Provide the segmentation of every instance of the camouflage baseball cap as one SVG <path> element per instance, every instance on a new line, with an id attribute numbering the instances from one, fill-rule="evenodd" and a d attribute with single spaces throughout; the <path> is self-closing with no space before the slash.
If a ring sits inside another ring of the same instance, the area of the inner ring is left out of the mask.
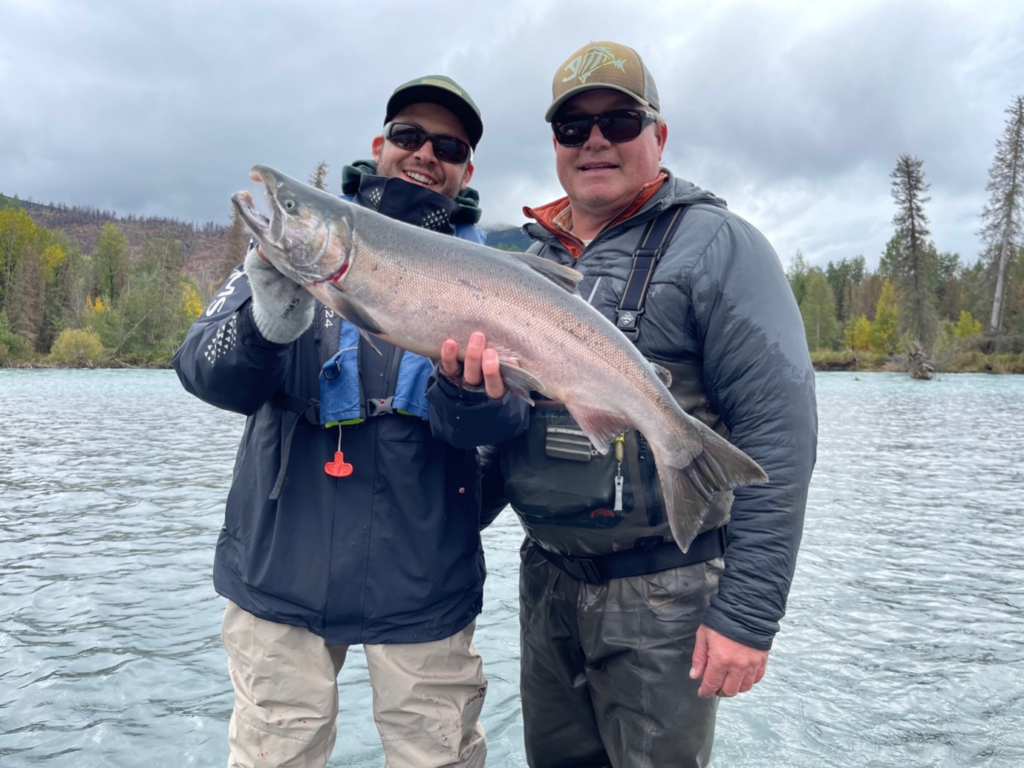
<path id="1" fill-rule="evenodd" d="M 545 115 L 545 120 L 550 122 L 558 110 L 567 100 L 580 93 L 596 89 L 611 89 L 620 91 L 636 99 L 642 106 L 649 107 L 656 112 L 660 111 L 659 97 L 653 78 L 637 52 L 632 48 L 610 41 L 589 42 L 573 53 L 555 73 L 552 88 L 553 100 Z"/>
<path id="2" fill-rule="evenodd" d="M 483 132 L 483 124 L 479 109 L 468 93 L 451 78 L 441 75 L 430 75 L 412 80 L 397 87 L 387 103 L 384 124 L 388 123 L 403 109 L 412 104 L 419 103 L 434 103 L 451 111 L 461 122 L 469 139 L 470 144 L 475 150 Z"/>

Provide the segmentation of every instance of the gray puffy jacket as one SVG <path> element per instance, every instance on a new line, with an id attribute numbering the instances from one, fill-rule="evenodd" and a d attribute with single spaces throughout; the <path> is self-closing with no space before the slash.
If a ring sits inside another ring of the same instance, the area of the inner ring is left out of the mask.
<path id="1" fill-rule="evenodd" d="M 577 260 L 573 258 L 553 230 L 534 222 L 523 228 L 535 242 L 531 251 L 583 272 L 580 294 L 613 322 L 643 227 L 666 208 L 677 205 L 689 206 L 652 277 L 639 327 L 638 348 L 647 358 L 658 362 L 673 373 L 672 393 L 687 412 L 723 433 L 764 468 L 770 482 L 718 495 L 704 526 L 705 530 L 729 523 L 725 573 L 703 622 L 714 630 L 751 647 L 769 649 L 785 609 L 801 536 L 808 486 L 815 460 L 817 423 L 814 378 L 800 315 L 780 262 L 769 243 L 753 226 L 727 210 L 724 201 L 672 175 L 635 215 L 600 232 Z M 670 534 L 662 514 L 650 457 L 641 437 L 633 448 L 631 477 L 643 480 L 627 484 L 624 518 L 574 525 L 565 519 L 547 523 L 542 516 L 520 515 L 531 539 L 562 554 L 588 555 L 632 547 L 638 537 Z M 506 483 L 516 483 L 505 463 Z"/>

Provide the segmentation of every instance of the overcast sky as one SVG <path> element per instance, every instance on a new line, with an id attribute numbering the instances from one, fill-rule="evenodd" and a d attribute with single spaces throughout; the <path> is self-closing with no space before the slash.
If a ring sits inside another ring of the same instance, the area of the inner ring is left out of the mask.
<path id="1" fill-rule="evenodd" d="M 611 39 L 637 48 L 655 77 L 670 130 L 664 163 L 677 174 L 719 195 L 767 235 L 786 265 L 799 248 L 814 265 L 862 253 L 873 267 L 893 231 L 889 173 L 901 152 L 921 156 L 932 193 L 926 208 L 936 246 L 973 262 L 989 167 L 1011 97 L 1024 93 L 1024 2 L 698 2 L 534 0 L 526 2 L 217 1 L 0 0 L 0 192 L 44 202 L 60 201 L 131 213 L 227 223 L 231 193 L 248 187 L 248 167 L 260 162 L 305 180 L 319 159 L 330 162 L 329 187 L 339 192 L 342 165 L 368 155 L 391 91 L 399 83 L 424 74 L 446 73 L 467 88 L 482 109 L 485 127 L 472 184 L 481 192 L 484 225 L 523 224 L 522 206 L 541 204 L 562 195 L 554 172 L 550 130 L 543 119 L 555 70 L 570 53 L 589 40 Z"/>

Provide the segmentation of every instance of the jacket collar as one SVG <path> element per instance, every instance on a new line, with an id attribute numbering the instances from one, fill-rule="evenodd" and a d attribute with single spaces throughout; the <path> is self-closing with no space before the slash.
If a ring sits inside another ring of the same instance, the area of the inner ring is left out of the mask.
<path id="1" fill-rule="evenodd" d="M 457 209 L 451 218 L 452 224 L 476 224 L 480 221 L 482 210 L 479 205 L 480 195 L 473 187 L 467 187 L 456 196 L 455 201 Z M 377 175 L 377 166 L 375 162 L 367 159 L 354 161 L 349 165 L 344 166 L 342 170 L 342 193 L 346 195 L 356 195 L 361 185 L 361 177 L 365 175 Z"/>
<path id="2" fill-rule="evenodd" d="M 403 179 L 363 174 L 359 177 L 358 188 L 353 197 L 354 202 L 396 220 L 445 234 L 455 235 L 454 218 L 459 210 L 458 204 L 450 198 Z"/>
<path id="3" fill-rule="evenodd" d="M 584 250 L 584 243 L 571 232 L 572 226 L 572 214 L 570 202 L 567 196 L 534 209 L 524 206 L 523 213 L 528 218 L 533 219 L 556 237 L 574 258 L 578 258 Z M 669 178 L 669 174 L 663 169 L 654 180 L 643 185 L 629 204 L 601 229 L 601 233 L 630 218 L 638 212 L 658 193 Z"/>

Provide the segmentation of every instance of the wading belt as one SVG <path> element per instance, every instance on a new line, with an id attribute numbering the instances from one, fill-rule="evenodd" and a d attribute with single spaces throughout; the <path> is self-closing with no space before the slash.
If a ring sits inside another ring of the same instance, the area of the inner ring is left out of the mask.
<path id="1" fill-rule="evenodd" d="M 616 314 L 616 327 L 636 344 L 639 332 L 639 321 L 644 309 L 644 304 L 651 277 L 664 249 L 668 244 L 685 213 L 687 206 L 676 206 L 662 212 L 648 224 L 633 255 L 632 265 Z"/>
<path id="2" fill-rule="evenodd" d="M 703 562 L 723 555 L 726 547 L 726 526 L 700 533 L 692 542 L 687 552 L 683 553 L 673 539 L 666 542 L 659 536 L 637 539 L 636 546 L 632 549 L 591 557 L 575 557 L 563 556 L 549 551 L 535 544 L 535 549 L 550 562 L 572 578 L 589 584 L 600 585 L 611 579 L 642 575 Z"/>

